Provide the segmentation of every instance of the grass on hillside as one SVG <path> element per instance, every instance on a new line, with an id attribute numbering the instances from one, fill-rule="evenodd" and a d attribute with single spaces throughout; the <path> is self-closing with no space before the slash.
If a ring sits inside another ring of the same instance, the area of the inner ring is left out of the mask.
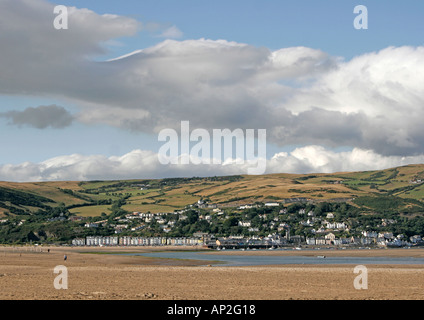
<path id="1" fill-rule="evenodd" d="M 51 206 L 58 206 L 61 202 L 68 206 L 92 203 L 107 200 L 117 200 L 125 196 L 127 204 L 122 208 L 129 211 L 152 212 L 172 212 L 194 203 L 201 198 L 208 199 L 211 203 L 226 204 L 235 204 L 274 201 L 290 198 L 297 198 L 301 197 L 318 201 L 330 201 L 334 199 L 349 199 L 364 196 L 397 196 L 401 198 L 424 201 L 424 185 L 409 183 L 414 179 L 424 178 L 424 165 L 411 165 L 379 171 L 353 172 L 346 172 L 330 174 L 274 174 L 259 176 L 250 176 L 145 180 L 102 181 L 80 182 L 67 181 L 61 182 L 16 183 L 6 182 L 0 182 L 0 187 L 4 187 L 17 190 L 52 200 Z M 102 205 L 95 206 L 85 206 L 71 209 L 72 213 L 87 216 L 97 216 L 104 212 L 108 214 L 110 205 Z M 35 212 L 37 207 L 26 205 L 25 209 Z M 333 181 L 343 181 L 343 184 L 334 184 Z M 141 190 L 141 186 L 148 186 L 148 189 Z M 8 210 L 0 208 L 0 213 Z"/>

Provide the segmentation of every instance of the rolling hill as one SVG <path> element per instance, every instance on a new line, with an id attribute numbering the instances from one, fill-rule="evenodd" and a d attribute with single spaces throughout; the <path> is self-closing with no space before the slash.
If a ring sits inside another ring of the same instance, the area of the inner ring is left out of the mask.
<path id="1" fill-rule="evenodd" d="M 222 207 L 236 206 L 258 202 L 281 202 L 286 203 L 304 200 L 315 202 L 346 202 L 371 210 L 375 210 L 388 206 L 414 212 L 424 212 L 424 165 L 418 164 L 375 171 L 349 172 L 326 174 L 274 174 L 258 176 L 244 176 L 175 178 L 151 180 L 94 181 L 35 182 L 29 183 L 0 182 L 0 216 L 30 215 L 48 207 L 52 208 L 60 206 L 65 207 L 73 214 L 84 216 L 98 216 L 103 213 L 108 214 L 113 202 L 125 198 L 124 210 L 155 213 L 162 212 L 172 212 L 194 203 L 202 198 Z"/>

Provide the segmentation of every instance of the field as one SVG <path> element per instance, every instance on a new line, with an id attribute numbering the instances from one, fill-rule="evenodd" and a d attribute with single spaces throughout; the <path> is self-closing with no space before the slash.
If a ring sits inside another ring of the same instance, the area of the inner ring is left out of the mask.
<path id="1" fill-rule="evenodd" d="M 108 205 L 99 205 L 97 206 L 87 206 L 70 209 L 70 212 L 78 216 L 86 217 L 90 217 L 101 216 L 102 213 L 109 214 L 110 212 L 110 206 Z"/>

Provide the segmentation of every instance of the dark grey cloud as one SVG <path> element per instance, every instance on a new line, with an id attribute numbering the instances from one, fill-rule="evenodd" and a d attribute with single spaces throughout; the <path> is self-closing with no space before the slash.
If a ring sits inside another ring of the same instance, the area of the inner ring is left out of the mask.
<path id="1" fill-rule="evenodd" d="M 71 125 L 74 119 L 73 115 L 69 113 L 66 109 L 60 106 L 54 105 L 45 106 L 30 107 L 22 111 L 11 111 L 0 113 L 0 116 L 6 118 L 10 119 L 10 124 L 20 126 L 28 126 L 33 127 L 39 129 L 52 128 L 59 129 L 67 127 Z"/>
<path id="2" fill-rule="evenodd" d="M 110 61 L 94 61 L 91 57 L 104 53 L 104 43 L 117 38 L 134 35 L 141 25 L 133 19 L 111 15 L 100 15 L 85 9 L 70 8 L 69 30 L 54 30 L 53 25 L 53 4 L 44 0 L 0 0 L 0 48 L 0 94 L 31 95 L 62 97 L 78 106 L 81 112 L 75 115 L 75 119 L 86 124 L 101 124 L 137 131 L 156 133 L 165 128 L 179 129 L 181 121 L 189 120 L 191 128 L 267 129 L 269 141 L 280 145 L 297 144 L 307 145 L 316 144 L 332 147 L 366 148 L 384 155 L 408 156 L 424 153 L 424 133 L 421 122 L 424 117 L 424 47 L 394 47 L 356 57 L 348 62 L 321 51 L 305 47 L 287 48 L 274 51 L 231 41 L 202 39 L 181 41 L 169 40 Z M 42 109 L 3 113 L 15 125 L 28 125 L 38 128 L 65 127 L 72 122 L 72 117 L 62 110 L 42 116 Z"/>

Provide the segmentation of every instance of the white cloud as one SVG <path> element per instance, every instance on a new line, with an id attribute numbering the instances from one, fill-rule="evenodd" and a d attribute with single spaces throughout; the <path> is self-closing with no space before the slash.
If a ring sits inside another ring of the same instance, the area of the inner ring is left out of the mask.
<path id="1" fill-rule="evenodd" d="M 2 50 L 0 57 L 0 67 L 2 71 L 0 77 L 0 92 L 6 94 L 42 94 L 70 96 L 75 99 L 81 98 L 82 88 L 87 86 L 99 76 L 101 71 L 94 62 L 90 62 L 90 58 L 106 53 L 104 44 L 114 39 L 127 36 L 133 36 L 141 28 L 141 24 L 133 19 L 109 14 L 101 15 L 87 9 L 68 8 L 68 30 L 55 30 L 53 23 L 56 16 L 53 11 L 55 5 L 43 0 L 1 0 L 0 5 L 0 18 L 2 29 L 0 36 L 0 46 Z"/>
<path id="2" fill-rule="evenodd" d="M 147 132 L 157 132 L 163 128 L 175 128 L 182 120 L 189 120 L 194 126 L 207 129 L 219 128 L 268 129 L 270 141 L 280 145 L 295 144 L 319 144 L 333 147 L 346 146 L 370 149 L 385 155 L 418 155 L 424 148 L 424 133 L 421 129 L 421 121 L 424 117 L 424 88 L 418 84 L 424 83 L 424 47 L 413 48 L 409 47 L 391 48 L 357 57 L 350 61 L 344 62 L 321 51 L 303 47 L 287 48 L 275 51 L 239 43 L 220 40 L 199 39 L 182 41 L 167 40 L 153 47 L 140 50 L 120 59 L 93 68 L 90 77 L 92 90 L 88 92 L 76 89 L 69 98 L 78 98 L 85 123 L 105 123 L 120 127 Z M 118 114 L 107 119 L 103 113 Z M 108 76 L 96 79 L 98 73 Z"/>
<path id="3" fill-rule="evenodd" d="M 321 145 L 327 147 L 355 147 L 351 153 L 332 153 L 327 149 L 315 147 L 301 148 L 286 156 L 282 154 L 268 161 L 270 170 L 284 172 L 373 168 L 421 159 L 424 148 L 424 132 L 421 127 L 424 113 L 424 47 L 393 47 L 359 56 L 347 62 L 316 49 L 303 47 L 285 48 L 273 51 L 267 48 L 223 40 L 202 39 L 181 41 L 166 40 L 156 45 L 104 62 L 93 61 L 93 57 L 104 53 L 104 44 L 118 38 L 134 36 L 141 27 L 141 23 L 131 18 L 112 15 L 101 15 L 86 9 L 70 8 L 69 30 L 57 30 L 53 28 L 53 4 L 43 0 L 1 0 L 0 5 L 0 19 L 2 27 L 0 34 L 0 94 L 29 95 L 58 98 L 62 97 L 81 110 L 73 118 L 86 124 L 101 124 L 152 133 L 165 128 L 178 129 L 181 121 L 188 120 L 193 127 L 208 129 L 267 129 L 269 141 L 279 145 Z M 127 167 L 123 158 L 78 157 L 68 165 L 52 166 L 45 163 L 2 167 L 2 175 L 13 179 L 11 172 L 23 177 L 54 179 L 62 177 L 87 178 L 101 176 L 108 173 L 114 177 L 136 175 L 136 169 Z M 166 173 L 191 173 L 191 169 L 163 170 L 152 161 L 147 163 L 152 175 Z M 230 166 L 224 169 L 194 168 L 200 172 L 225 172 L 238 169 Z M 169 37 L 181 36 L 180 30 L 174 26 L 163 32 Z M 140 168 L 141 175 L 148 172 Z"/>
<path id="4" fill-rule="evenodd" d="M 291 173 L 324 173 L 379 170 L 410 164 L 422 163 L 424 160 L 424 155 L 404 157 L 398 156 L 383 156 L 376 153 L 371 150 L 367 150 L 356 148 L 350 151 L 340 152 L 336 152 L 326 149 L 321 146 L 307 146 L 296 149 L 290 153 L 280 153 L 275 155 L 268 161 L 267 172 L 272 173 L 286 172 Z"/>
<path id="5" fill-rule="evenodd" d="M 169 39 L 177 39 L 182 37 L 183 36 L 183 32 L 177 27 L 175 25 L 173 26 L 172 26 L 163 31 L 159 36 L 159 37 Z"/>
<path id="6" fill-rule="evenodd" d="M 101 179 L 105 180 L 150 178 L 183 177 L 246 174 L 248 169 L 256 166 L 255 162 L 240 164 L 236 164 L 235 159 L 227 161 L 221 165 L 192 164 L 184 165 L 163 165 L 159 162 L 157 154 L 151 151 L 135 150 L 121 156 L 108 157 L 101 155 L 82 156 L 77 154 L 57 157 L 38 163 L 26 163 L 15 165 L 0 165 L 0 180 L 21 182 L 26 181 L 95 180 Z M 289 153 L 278 153 L 268 160 L 266 173 L 325 173 L 382 169 L 411 164 L 424 162 L 424 155 L 406 157 L 392 156 L 386 157 L 369 150 L 355 149 L 343 152 L 335 152 L 319 146 L 307 146 L 296 149 Z"/>

